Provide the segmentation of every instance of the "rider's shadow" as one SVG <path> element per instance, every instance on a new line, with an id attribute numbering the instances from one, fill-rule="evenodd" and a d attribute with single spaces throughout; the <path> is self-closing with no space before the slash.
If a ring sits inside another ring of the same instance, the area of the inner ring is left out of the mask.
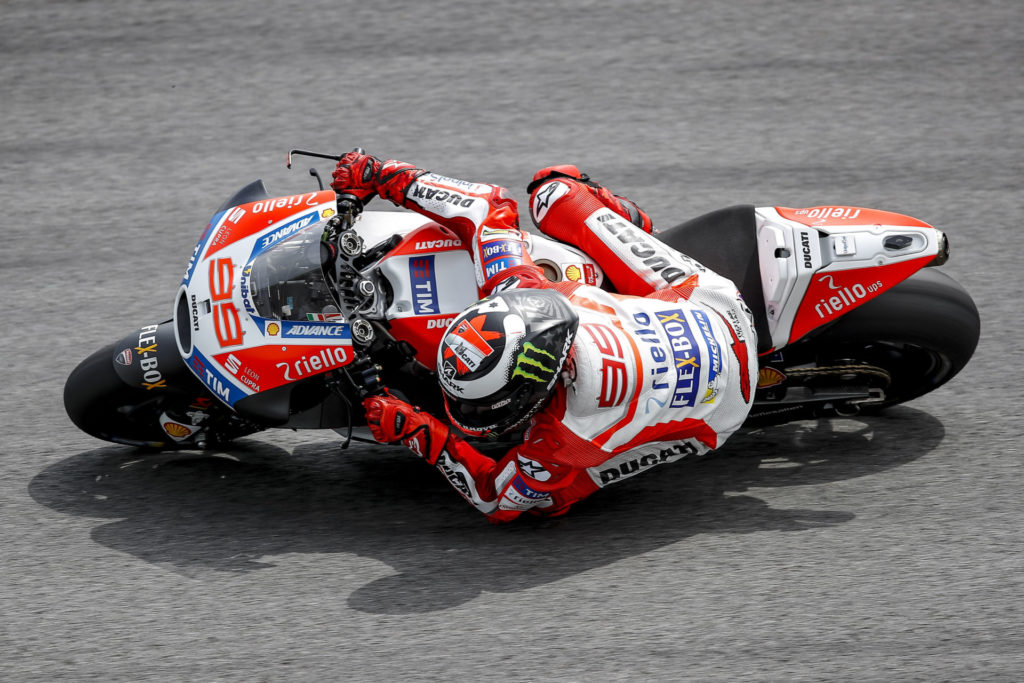
<path id="1" fill-rule="evenodd" d="M 713 457 L 663 466 L 600 492 L 576 506 L 565 518 L 528 520 L 500 526 L 490 525 L 454 492 L 438 473 L 400 448 L 370 447 L 341 454 L 329 443 L 306 444 L 290 454 L 270 444 L 248 439 L 219 457 L 180 454 L 142 455 L 122 447 L 103 448 L 73 456 L 45 469 L 30 483 L 29 492 L 38 503 L 71 515 L 118 519 L 93 528 L 92 538 L 100 544 L 189 576 L 211 570 L 244 572 L 273 566 L 273 556 L 288 553 L 354 553 L 387 563 L 396 573 L 358 588 L 348 598 L 349 607 L 375 613 L 418 613 L 447 608 L 469 601 L 482 592 L 515 592 L 555 581 L 702 534 L 714 535 L 766 531 L 799 531 L 844 523 L 855 517 L 852 511 L 772 508 L 760 498 L 742 492 L 752 487 L 817 484 L 872 474 L 910 462 L 937 447 L 945 433 L 940 422 L 926 413 L 903 406 L 873 418 L 805 422 L 738 433 Z"/>

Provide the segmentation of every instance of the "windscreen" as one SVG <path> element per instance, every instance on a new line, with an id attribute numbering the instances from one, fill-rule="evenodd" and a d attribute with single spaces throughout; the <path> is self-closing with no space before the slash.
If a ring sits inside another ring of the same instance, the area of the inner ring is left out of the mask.
<path id="1" fill-rule="evenodd" d="M 247 281 L 243 279 L 243 287 L 248 287 L 248 295 L 258 315 L 265 318 L 308 321 L 313 320 L 341 322 L 340 307 L 323 272 L 332 270 L 332 253 L 327 244 L 322 242 L 323 223 L 314 223 L 291 236 L 268 245 L 250 261 Z M 263 240 L 273 239 L 273 234 Z"/>

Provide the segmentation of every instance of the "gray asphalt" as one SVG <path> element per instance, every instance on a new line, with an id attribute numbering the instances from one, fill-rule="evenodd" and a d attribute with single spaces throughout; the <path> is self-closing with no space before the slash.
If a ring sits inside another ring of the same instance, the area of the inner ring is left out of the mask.
<path id="1" fill-rule="evenodd" d="M 0 10 L 0 284 L 9 308 L 3 328 L 0 493 L 0 680 L 557 680 L 1019 680 L 1024 664 L 1022 417 L 1020 236 L 1024 6 L 1019 1 L 518 3 L 273 1 L 212 3 L 8 0 Z M 808 422 L 740 434 L 712 459 L 670 466 L 599 494 L 560 520 L 493 528 L 461 501 L 434 472 L 407 453 L 371 446 L 340 453 L 329 435 L 280 433 L 248 438 L 227 454 L 146 457 L 80 434 L 62 413 L 62 382 L 81 357 L 138 325 L 165 318 L 193 243 L 224 196 L 259 176 L 279 195 L 307 190 L 313 181 L 282 163 L 291 146 L 341 152 L 356 145 L 456 176 L 506 184 L 520 196 L 535 168 L 570 161 L 640 203 L 664 226 L 728 204 L 856 204 L 909 213 L 949 233 L 954 251 L 946 270 L 969 288 L 983 315 L 983 340 L 969 368 L 942 390 L 873 419 Z"/>

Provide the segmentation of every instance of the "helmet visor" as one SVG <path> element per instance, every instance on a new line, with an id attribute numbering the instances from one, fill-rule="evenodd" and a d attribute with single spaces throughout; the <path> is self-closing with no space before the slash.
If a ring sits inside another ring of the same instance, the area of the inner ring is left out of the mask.
<path id="1" fill-rule="evenodd" d="M 550 392 L 545 389 L 538 390 L 527 386 L 518 388 L 512 395 L 505 398 L 495 405 L 478 403 L 462 400 L 453 400 L 446 393 L 445 402 L 450 416 L 457 426 L 470 433 L 492 433 L 499 434 L 511 430 L 533 415 L 543 404 Z"/>

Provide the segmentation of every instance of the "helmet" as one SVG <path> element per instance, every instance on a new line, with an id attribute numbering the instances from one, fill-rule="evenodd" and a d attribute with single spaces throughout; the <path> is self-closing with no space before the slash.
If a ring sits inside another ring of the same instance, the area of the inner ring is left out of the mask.
<path id="1" fill-rule="evenodd" d="M 472 436 L 493 436 L 512 430 L 534 415 L 551 396 L 576 334 L 579 318 L 564 296 L 552 290 L 523 289 L 500 292 L 477 302 L 456 318 L 446 330 L 438 350 L 437 369 L 448 415 L 455 426 Z"/>

